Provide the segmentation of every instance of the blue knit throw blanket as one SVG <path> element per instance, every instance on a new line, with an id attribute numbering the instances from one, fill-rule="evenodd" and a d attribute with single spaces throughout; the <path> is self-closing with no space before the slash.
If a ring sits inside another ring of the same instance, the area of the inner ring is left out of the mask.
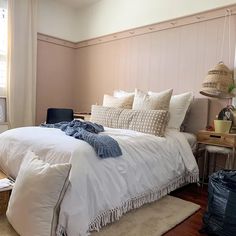
<path id="1" fill-rule="evenodd" d="M 118 142 L 111 137 L 107 135 L 98 135 L 99 132 L 103 132 L 104 130 L 103 126 L 95 123 L 84 121 L 76 120 L 74 120 L 70 122 L 61 122 L 53 124 L 42 124 L 39 126 L 43 127 L 52 128 L 56 128 L 60 129 L 65 132 L 65 134 L 81 140 L 83 140 L 90 144 L 94 149 L 98 156 L 102 158 L 115 157 L 121 156 L 122 152 L 118 143 Z"/>

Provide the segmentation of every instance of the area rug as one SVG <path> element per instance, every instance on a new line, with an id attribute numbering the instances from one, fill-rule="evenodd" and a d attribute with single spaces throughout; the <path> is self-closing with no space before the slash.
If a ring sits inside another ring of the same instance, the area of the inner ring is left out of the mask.
<path id="1" fill-rule="evenodd" d="M 0 235 L 3 236 L 18 236 L 18 235 L 11 226 L 8 222 L 5 216 L 3 215 L 1 215 L 0 218 Z"/>
<path id="2" fill-rule="evenodd" d="M 199 209 L 200 207 L 199 205 L 171 196 L 166 196 L 158 201 L 144 206 L 136 210 L 131 211 L 123 216 L 120 220 L 109 225 L 105 227 L 99 232 L 93 232 L 91 236 L 152 236 L 157 236 L 162 235 L 169 230 L 175 226 L 180 223 Z M 0 236 L 18 236 L 3 215 L 0 219 Z"/>

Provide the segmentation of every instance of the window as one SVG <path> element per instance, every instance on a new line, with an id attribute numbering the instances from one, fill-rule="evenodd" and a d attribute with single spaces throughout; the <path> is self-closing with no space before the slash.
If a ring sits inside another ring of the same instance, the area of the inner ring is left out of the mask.
<path id="1" fill-rule="evenodd" d="M 5 91 L 6 85 L 7 67 L 7 0 L 0 0 L 0 96 L 4 96 L 3 91 Z"/>

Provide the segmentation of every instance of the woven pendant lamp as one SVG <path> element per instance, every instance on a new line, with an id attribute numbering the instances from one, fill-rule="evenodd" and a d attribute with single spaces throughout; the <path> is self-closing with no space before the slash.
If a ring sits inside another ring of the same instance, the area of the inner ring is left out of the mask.
<path id="1" fill-rule="evenodd" d="M 233 74 L 231 70 L 222 62 L 224 61 L 220 61 L 213 69 L 209 70 L 204 82 L 203 81 L 202 88 L 200 92 L 200 93 L 206 96 L 225 99 L 234 97 L 236 95 L 232 93 L 232 91 L 235 87 L 233 78 Z M 231 51 L 231 47 L 230 40 L 231 36 L 230 31 L 231 14 L 232 14 L 230 9 L 227 9 L 225 14 L 222 38 L 221 51 L 221 58 L 223 58 L 224 46 L 225 37 L 226 23 L 228 18 L 228 41 L 229 63 L 230 65 Z"/>
<path id="2" fill-rule="evenodd" d="M 235 96 L 236 95 L 231 94 L 230 91 L 234 85 L 233 76 L 233 74 L 227 66 L 221 61 L 214 68 L 209 71 L 208 70 L 208 74 L 205 79 L 205 80 L 202 85 L 202 89 L 201 89 L 200 93 L 206 96 L 220 98 L 231 98 Z"/>

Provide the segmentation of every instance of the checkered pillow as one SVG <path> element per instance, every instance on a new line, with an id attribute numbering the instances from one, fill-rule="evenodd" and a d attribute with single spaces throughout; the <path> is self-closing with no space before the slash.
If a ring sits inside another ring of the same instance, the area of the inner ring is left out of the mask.
<path id="1" fill-rule="evenodd" d="M 102 125 L 108 127 L 112 128 L 127 129 L 133 130 L 141 132 L 155 135 L 160 136 L 164 136 L 164 134 L 168 119 L 168 111 L 162 110 L 132 110 L 128 109 L 116 108 L 106 107 L 93 105 L 92 108 L 91 121 Z"/>

